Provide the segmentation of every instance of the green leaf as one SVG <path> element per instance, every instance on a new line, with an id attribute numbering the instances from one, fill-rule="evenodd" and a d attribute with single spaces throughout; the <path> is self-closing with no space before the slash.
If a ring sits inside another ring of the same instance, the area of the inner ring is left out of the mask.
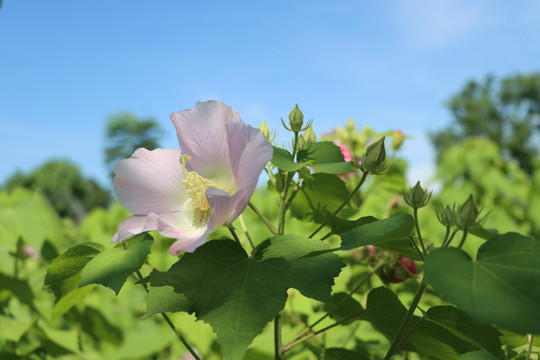
<path id="1" fill-rule="evenodd" d="M 341 234 L 341 247 L 336 250 L 348 250 L 362 246 L 368 245 L 372 245 L 398 252 L 400 255 L 419 260 L 418 254 L 412 246 L 410 242 L 409 235 L 414 226 L 414 220 L 409 214 L 400 214 L 387 219 L 371 222 Z"/>
<path id="2" fill-rule="evenodd" d="M 491 229 L 484 229 L 483 227 L 479 226 L 475 226 L 469 229 L 469 233 L 474 235 L 485 240 L 487 240 L 496 235 L 497 235 L 497 230 Z"/>
<path id="3" fill-rule="evenodd" d="M 22 238 L 25 244 L 29 245 L 36 249 L 40 249 L 43 243 L 47 239 L 54 240 L 57 245 L 63 242 L 61 221 L 57 214 L 46 199 L 41 195 L 22 188 L 17 188 L 9 193 L 5 191 L 0 192 L 0 246 L 13 249 L 12 246 L 17 243 L 18 238 Z"/>
<path id="4" fill-rule="evenodd" d="M 440 310 L 436 306 L 433 311 L 439 322 L 446 324 L 443 326 L 427 317 L 418 326 L 400 349 L 414 351 L 427 357 L 444 360 L 449 359 L 458 359 L 458 355 L 482 348 L 486 346 L 500 358 L 504 358 L 498 339 L 498 331 L 488 326 L 475 326 L 465 314 L 458 309 L 451 311 L 444 307 Z M 360 316 L 360 318 L 370 321 L 372 325 L 391 341 L 394 337 L 401 322 L 407 311 L 393 292 L 386 288 L 382 287 L 371 290 L 368 296 L 367 303 L 367 311 Z M 422 319 L 418 316 L 413 316 L 409 325 L 408 331 Z M 478 332 L 472 338 L 468 337 L 473 332 Z M 486 333 L 480 335 L 480 332 L 487 329 Z M 498 348 L 492 346 L 498 343 Z M 456 312 L 460 316 L 455 316 Z"/>
<path id="5" fill-rule="evenodd" d="M 98 343 L 102 341 L 106 341 L 115 344 L 121 344 L 124 336 L 122 330 L 107 320 L 100 310 L 87 306 L 79 321 L 85 333 L 89 335 Z M 89 286 L 95 286 L 94 284 Z"/>
<path id="6" fill-rule="evenodd" d="M 316 173 L 310 178 L 304 179 L 303 184 L 291 205 L 291 214 L 298 219 L 308 219 L 320 223 L 324 223 L 327 219 L 324 211 L 332 212 L 336 210 L 343 202 L 349 194 L 345 184 L 340 178 L 333 174 Z"/>
<path id="7" fill-rule="evenodd" d="M 273 164 L 281 170 L 286 171 L 297 171 L 302 168 L 311 163 L 309 161 L 296 163 L 293 158 L 291 153 L 285 149 L 274 147 L 274 151 L 272 161 L 271 159 L 272 164 Z"/>
<path id="8" fill-rule="evenodd" d="M 361 304 L 353 298 L 348 296 L 348 294 L 344 293 L 337 293 L 332 296 L 332 305 L 326 304 L 325 306 L 325 310 L 327 313 L 335 309 L 330 315 L 331 318 L 337 321 L 341 321 L 356 314 L 363 310 L 363 308 Z M 354 318 L 343 323 L 343 324 L 347 324 L 351 323 L 357 319 Z"/>
<path id="9" fill-rule="evenodd" d="M 472 260 L 463 250 L 456 248 L 443 248 L 434 250 L 426 260 L 424 269 L 426 282 L 431 285 L 443 296 L 457 305 L 468 313 L 478 322 L 492 324 L 521 334 L 532 333 L 540 333 L 540 261 L 540 241 L 513 233 L 508 233 L 491 238 L 479 248 L 476 259 Z"/>
<path id="10" fill-rule="evenodd" d="M 34 294 L 31 287 L 27 280 L 23 280 L 0 273 L 0 302 L 7 298 L 14 296 L 17 298 L 23 303 L 29 306 L 30 308 L 35 309 L 34 304 Z"/>
<path id="11" fill-rule="evenodd" d="M 93 290 L 97 285 L 91 284 L 71 291 L 62 297 L 55 305 L 51 316 L 51 320 L 54 320 L 60 317 L 66 313 L 74 306 L 81 302 L 81 300 Z"/>
<path id="12" fill-rule="evenodd" d="M 354 172 L 348 162 L 345 162 L 344 157 L 339 147 L 331 142 L 325 141 L 323 142 L 317 142 L 313 144 L 306 149 L 299 151 L 297 159 L 299 164 L 306 164 L 312 162 L 314 168 L 318 171 L 331 174 L 341 174 Z"/>
<path id="13" fill-rule="evenodd" d="M 96 243 L 80 243 L 69 248 L 62 254 L 52 261 L 48 268 L 44 283 L 44 289 L 53 292 L 57 302 L 61 297 L 78 288 L 81 271 L 89 261 L 103 250 L 103 246 Z"/>
<path id="14" fill-rule="evenodd" d="M 4 339 L 16 342 L 18 342 L 22 336 L 25 334 L 32 324 L 34 320 L 32 319 L 26 319 L 24 320 L 10 317 L 0 314 L 0 339 Z"/>
<path id="15" fill-rule="evenodd" d="M 369 360 L 370 358 L 366 356 L 366 354 L 355 351 L 350 350 L 341 348 L 330 348 L 325 351 L 325 355 L 324 359 L 327 360 Z"/>
<path id="16" fill-rule="evenodd" d="M 200 247 L 193 254 L 186 254 L 166 272 L 153 271 L 150 275 L 151 286 L 172 286 L 177 293 L 186 297 L 179 297 L 181 303 L 178 307 L 194 313 L 198 319 L 210 324 L 217 335 L 225 360 L 242 359 L 250 343 L 285 305 L 288 288 L 296 288 L 305 296 L 324 302 L 329 302 L 333 279 L 337 276 L 344 265 L 336 254 L 328 253 L 317 256 L 307 256 L 312 252 L 329 249 L 327 245 L 317 240 L 308 239 L 292 235 L 274 237 L 262 243 L 250 258 L 236 242 L 228 240 L 219 240 L 211 241 Z M 173 305 L 167 301 L 163 308 L 153 307 L 155 312 L 168 311 Z M 184 302 L 188 299 L 190 306 Z"/>
<path id="17" fill-rule="evenodd" d="M 364 225 L 370 223 L 377 221 L 376 217 L 369 216 L 361 217 L 355 220 L 349 220 L 340 218 L 332 213 L 327 211 L 326 214 L 331 229 L 331 233 L 336 234 L 341 234 L 356 228 Z"/>
<path id="18" fill-rule="evenodd" d="M 118 293 L 129 276 L 134 272 L 140 269 L 149 253 L 153 240 L 152 236 L 148 232 L 134 236 L 125 242 L 125 248 L 121 246 L 106 250 L 101 253 L 88 262 L 81 272 L 79 286 L 95 283 L 106 286 Z"/>
<path id="19" fill-rule="evenodd" d="M 159 313 L 184 311 L 187 312 L 194 312 L 191 308 L 191 303 L 185 295 L 175 292 L 173 287 L 169 286 L 164 286 L 160 287 L 149 287 L 149 291 L 147 299 L 147 311 L 143 318 Z"/>
<path id="20" fill-rule="evenodd" d="M 437 306 L 430 308 L 427 312 L 427 319 L 443 327 L 453 333 L 455 336 L 473 343 L 499 358 L 504 358 L 504 353 L 501 348 L 501 343 L 499 338 L 502 334 L 493 327 L 484 325 L 477 324 L 463 311 L 452 306 Z"/>
<path id="21" fill-rule="evenodd" d="M 460 356 L 459 360 L 497 360 L 500 359 L 491 354 L 487 352 L 483 351 L 472 351 L 474 352 L 469 352 L 464 354 Z"/>

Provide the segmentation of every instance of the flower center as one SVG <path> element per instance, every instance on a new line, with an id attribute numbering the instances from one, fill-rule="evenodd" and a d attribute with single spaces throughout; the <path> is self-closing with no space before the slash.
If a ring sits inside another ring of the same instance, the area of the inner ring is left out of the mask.
<path id="1" fill-rule="evenodd" d="M 213 186 L 212 182 L 200 176 L 197 172 L 191 171 L 186 174 L 185 178 L 182 182 L 189 196 L 192 200 L 192 207 L 197 210 L 199 210 L 202 214 L 206 214 L 210 209 L 206 196 L 206 190 L 209 186 Z"/>

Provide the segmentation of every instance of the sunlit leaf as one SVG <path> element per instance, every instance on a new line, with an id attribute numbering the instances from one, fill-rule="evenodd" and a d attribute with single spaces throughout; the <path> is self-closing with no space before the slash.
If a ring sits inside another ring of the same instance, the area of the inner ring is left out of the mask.
<path id="1" fill-rule="evenodd" d="M 80 287 L 89 284 L 100 284 L 108 287 L 118 293 L 129 276 L 134 272 L 140 269 L 149 253 L 153 240 L 152 236 L 147 233 L 143 233 L 135 236 L 126 241 L 125 248 L 121 245 L 104 251 L 88 262 L 81 272 L 80 279 Z"/>
<path id="2" fill-rule="evenodd" d="M 313 144 L 306 149 L 299 151 L 298 156 L 298 162 L 303 164 L 312 163 L 315 170 L 325 173 L 336 174 L 341 174 L 354 172 L 348 162 L 345 162 L 344 157 L 339 147 L 332 142 L 324 141 L 322 142 L 317 142 Z"/>
<path id="3" fill-rule="evenodd" d="M 371 222 L 343 233 L 340 235 L 342 240 L 341 247 L 337 250 L 348 250 L 362 246 L 371 245 L 395 251 L 404 256 L 417 260 L 419 260 L 419 256 L 410 243 L 409 235 L 414 226 L 414 220 L 409 214 L 400 214 L 387 219 Z"/>
<path id="4" fill-rule="evenodd" d="M 286 171 L 297 171 L 302 168 L 309 164 L 309 161 L 306 162 L 296 163 L 293 158 L 291 153 L 285 149 L 274 147 L 274 151 L 272 161 L 271 159 L 272 164 L 273 164 L 281 170 Z"/>
<path id="5" fill-rule="evenodd" d="M 60 317 L 66 313 L 74 306 L 81 302 L 83 298 L 91 292 L 95 288 L 96 284 L 90 284 L 77 289 L 71 291 L 61 298 L 59 300 L 55 305 L 51 316 L 51 320 L 54 320 Z"/>
<path id="6" fill-rule="evenodd" d="M 540 241 L 513 233 L 508 233 L 491 238 L 479 248 L 476 260 L 471 259 L 467 253 L 457 248 L 443 248 L 434 250 L 425 261 L 425 281 L 430 284 L 442 295 L 467 312 L 478 322 L 496 325 L 521 334 L 532 333 L 540 333 L 540 260 Z"/>
<path id="7" fill-rule="evenodd" d="M 330 212 L 325 212 L 328 219 L 332 234 L 342 234 L 346 232 L 361 226 L 377 221 L 376 217 L 369 216 L 361 217 L 355 220 L 351 220 L 343 219 L 337 216 Z"/>
<path id="8" fill-rule="evenodd" d="M 284 306 L 287 296 L 287 288 L 296 288 L 305 296 L 324 302 L 329 302 L 333 279 L 337 276 L 344 265 L 336 254 L 328 253 L 317 256 L 306 256 L 313 252 L 328 249 L 327 245 L 317 240 L 307 239 L 292 235 L 274 237 L 262 243 L 251 258 L 238 244 L 229 240 L 219 240 L 211 241 L 200 247 L 193 254 L 186 254 L 166 272 L 153 271 L 150 276 L 151 286 L 172 286 L 177 293 L 186 296 L 179 298 L 181 303 L 180 308 L 184 307 L 195 313 L 197 318 L 210 324 L 218 336 L 224 359 L 231 360 L 242 358 L 251 342 Z M 154 309 L 154 311 L 166 311 L 173 305 L 167 302 L 162 309 Z M 191 306 L 187 306 L 185 299 L 191 301 Z"/>
<path id="9" fill-rule="evenodd" d="M 52 261 L 47 270 L 44 285 L 44 289 L 53 292 L 57 301 L 62 297 L 73 290 L 78 288 L 80 277 L 80 272 L 90 260 L 102 251 L 103 246 L 96 243 L 80 243 L 69 248 Z"/>

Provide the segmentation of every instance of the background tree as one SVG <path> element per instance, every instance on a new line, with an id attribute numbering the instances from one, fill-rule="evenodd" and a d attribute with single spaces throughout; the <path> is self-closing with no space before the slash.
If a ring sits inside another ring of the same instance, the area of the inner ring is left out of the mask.
<path id="1" fill-rule="evenodd" d="M 492 141 L 500 148 L 503 158 L 516 160 L 520 166 L 528 175 L 532 175 L 534 158 L 538 156 L 540 148 L 540 73 L 528 75 L 516 75 L 504 78 L 499 81 L 489 74 L 483 82 L 469 81 L 462 90 L 451 98 L 447 105 L 453 116 L 453 123 L 446 128 L 430 135 L 433 144 L 437 152 L 439 161 L 444 150 L 470 137 L 484 137 Z"/>
<path id="2" fill-rule="evenodd" d="M 27 174 L 21 172 L 17 172 L 10 178 L 6 182 L 3 188 L 8 191 L 10 191 L 17 187 L 23 187 L 44 194 L 56 210 L 61 217 L 70 217 L 79 223 L 87 212 L 97 207 L 104 207 L 108 205 L 111 199 L 111 195 L 109 191 L 98 184 L 95 180 L 84 177 L 79 168 L 68 160 L 51 160 L 38 168 Z"/>
<path id="3" fill-rule="evenodd" d="M 106 131 L 106 145 L 104 152 L 105 162 L 108 168 L 112 170 L 115 163 L 130 156 L 138 148 L 142 147 L 151 150 L 159 147 L 159 140 L 163 137 L 164 133 L 159 123 L 154 118 L 146 118 L 140 119 L 131 112 L 122 112 L 118 114 L 109 116 L 107 120 Z"/>

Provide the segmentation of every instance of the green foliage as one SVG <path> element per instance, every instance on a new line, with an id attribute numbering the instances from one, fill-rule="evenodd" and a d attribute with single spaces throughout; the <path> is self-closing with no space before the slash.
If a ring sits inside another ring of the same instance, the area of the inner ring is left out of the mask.
<path id="1" fill-rule="evenodd" d="M 474 261 L 462 250 L 454 248 L 444 248 L 435 250 L 427 259 L 425 265 L 425 279 L 427 283 L 432 285 L 439 293 L 466 311 L 476 320 L 483 323 L 492 323 L 504 328 L 521 334 L 530 333 L 540 333 L 540 264 L 538 260 L 540 253 L 540 241 L 513 233 L 491 237 L 478 251 L 478 255 Z"/>
<path id="2" fill-rule="evenodd" d="M 464 88 L 449 100 L 448 106 L 455 121 L 448 127 L 431 135 L 432 142 L 440 156 L 445 149 L 470 137 L 484 137 L 494 142 L 500 149 L 501 153 L 518 162 L 521 169 L 530 176 L 533 172 L 534 160 L 538 155 L 540 150 L 535 137 L 539 134 L 540 98 L 540 74 L 520 75 L 505 77 L 497 82 L 493 76 L 488 75 L 483 82 L 469 81 Z"/>
<path id="3" fill-rule="evenodd" d="M 298 154 L 298 163 L 311 164 L 315 170 L 323 173 L 336 174 L 350 173 L 354 171 L 349 164 L 345 162 L 344 157 L 339 147 L 331 142 L 326 141 L 322 142 L 318 142 L 313 144 L 306 149 L 300 150 Z"/>
<path id="4" fill-rule="evenodd" d="M 540 209 L 540 163 L 534 168 L 533 177 L 529 177 L 514 161 L 505 161 L 500 154 L 500 150 L 495 143 L 479 138 L 470 138 L 459 145 L 449 148 L 442 154 L 438 164 L 437 177 L 443 185 L 436 202 L 447 204 L 464 201 L 470 194 L 474 195 L 475 202 L 482 205 L 484 209 L 491 211 L 485 224 L 486 228 L 497 228 L 500 232 L 519 231 L 540 239 L 540 218 L 536 215 Z"/>
<path id="5" fill-rule="evenodd" d="M 409 235 L 414 226 L 413 218 L 409 215 L 405 214 L 401 214 L 388 219 L 381 220 L 368 223 L 354 229 L 341 234 L 342 243 L 339 250 L 350 250 L 361 246 L 372 245 L 396 251 L 402 255 L 412 258 L 418 259 L 418 255 L 410 243 Z"/>
<path id="6" fill-rule="evenodd" d="M 171 257 L 166 248 L 173 242 L 155 232 L 137 235 L 120 245 L 110 245 L 110 240 L 129 213 L 118 204 L 92 210 L 80 224 L 59 217 L 43 196 L 21 189 L 0 194 L 0 359 L 179 359 L 188 353 L 183 342 L 193 345 L 205 360 L 234 359 L 383 359 L 391 344 L 400 346 L 393 359 L 523 359 L 529 347 L 528 338 L 500 328 L 522 333 L 538 332 L 540 296 L 538 292 L 538 239 L 472 227 L 463 248 L 441 248 L 445 227 L 439 224 L 434 210 L 443 205 L 462 204 L 472 191 L 476 203 L 492 211 L 485 226 L 535 233 L 540 174 L 536 169 L 530 177 L 514 162 L 504 161 L 497 146 L 484 140 L 470 140 L 446 151 L 440 164 L 441 192 L 430 200 L 423 189 L 415 198 L 424 205 L 418 212 L 422 234 L 415 229 L 415 222 L 401 195 L 405 185 L 406 162 L 389 153 L 387 173 L 374 176 L 355 171 L 368 143 L 385 135 L 393 137 L 393 151 L 398 149 L 404 137 L 400 131 L 378 134 L 367 128 L 359 132 L 352 124 L 337 130 L 332 138 L 353 149 L 357 159 L 347 163 L 338 146 L 328 142 L 308 143 L 305 129 L 304 147 L 292 146 L 290 151 L 276 147 L 272 163 L 267 168 L 271 192 L 259 188 L 251 199 L 254 208 L 246 210 L 233 224 L 236 241 L 229 240 L 229 228 L 216 229 L 206 244 L 180 257 Z M 403 256 L 416 259 L 416 274 L 400 284 L 381 286 L 384 269 L 392 267 Z M 424 239 L 426 264 L 412 245 Z M 370 255 L 367 245 L 390 249 Z M 164 312 L 175 328 L 174 332 L 162 316 L 152 316 Z M 540 341 L 533 342 L 532 351 L 537 352 Z M 453 230 L 456 222 L 448 220 L 446 225 Z M 408 313 L 411 321 L 401 323 Z M 467 254 L 478 253 L 474 260 Z M 460 307 L 449 306 L 447 300 Z"/>
<path id="7" fill-rule="evenodd" d="M 37 168 L 28 174 L 18 172 L 8 179 L 3 187 L 6 191 L 10 192 L 18 187 L 22 187 L 33 191 L 42 193 L 50 202 L 61 217 L 69 217 L 79 222 L 83 219 L 87 212 L 97 207 L 103 207 L 107 206 L 111 199 L 109 191 L 99 185 L 95 180 L 84 177 L 79 168 L 68 160 L 51 160 Z"/>
<path id="8" fill-rule="evenodd" d="M 334 174 L 340 174 L 353 172 L 353 170 L 347 162 L 345 162 L 344 157 L 337 145 L 327 141 L 313 143 L 308 148 L 298 151 L 297 161 L 295 162 L 291 153 L 285 149 L 274 147 L 274 153 L 272 162 L 275 166 L 284 171 L 297 171 L 307 166 L 313 166 L 315 170 L 323 173 Z"/>
<path id="9" fill-rule="evenodd" d="M 456 308 L 446 306 L 431 308 L 424 317 L 414 316 L 409 326 L 410 330 L 414 325 L 418 326 L 402 347 L 403 350 L 412 350 L 431 358 L 444 360 L 451 359 L 459 359 L 458 355 L 478 349 L 483 349 L 494 354 L 499 359 L 503 358 L 503 353 L 500 347 L 499 332 L 491 327 L 483 325 L 477 325 L 464 313 Z M 385 288 L 381 287 L 372 290 L 368 295 L 366 312 L 359 317 L 368 321 L 388 338 L 392 339 L 396 332 L 400 321 L 405 315 L 406 309 L 393 292 Z"/>
<path id="10" fill-rule="evenodd" d="M 304 180 L 291 206 L 291 212 L 294 217 L 301 219 L 307 219 L 318 223 L 322 223 L 326 221 L 325 213 L 329 211 L 335 211 L 347 197 L 348 193 L 345 183 L 341 179 L 334 175 L 321 173 L 317 173 Z"/>
<path id="11" fill-rule="evenodd" d="M 144 148 L 151 150 L 159 147 L 159 142 L 163 135 L 163 131 L 158 122 L 152 118 L 144 118 L 140 119 L 132 113 L 125 111 L 108 117 L 107 121 L 105 139 L 106 146 L 104 150 L 104 161 L 108 168 L 112 169 L 114 164 L 123 159 L 130 157 L 137 148 Z"/>
<path id="12" fill-rule="evenodd" d="M 110 288 L 117 294 L 120 290 L 129 276 L 140 269 L 149 253 L 150 253 L 150 247 L 154 240 L 148 233 L 144 233 L 132 237 L 119 246 L 104 251 L 92 258 L 85 266 L 81 272 L 79 285 L 84 286 L 90 284 L 100 284 Z"/>
<path id="13" fill-rule="evenodd" d="M 102 245 L 95 243 L 81 243 L 68 248 L 65 252 L 53 260 L 47 269 L 47 274 L 44 283 L 44 289 L 53 292 L 57 301 L 65 295 L 78 288 L 80 280 L 80 272 L 91 259 L 100 253 L 103 249 Z"/>
<path id="14" fill-rule="evenodd" d="M 336 255 L 329 253 L 316 256 L 306 257 L 312 252 L 328 249 L 327 245 L 315 240 L 304 239 L 297 236 L 290 235 L 274 237 L 260 245 L 251 258 L 235 242 L 224 240 L 214 240 L 200 247 L 192 254 L 185 254 L 180 261 L 165 273 L 154 271 L 150 276 L 151 286 L 171 286 L 182 297 L 170 297 L 171 300 L 180 300 L 184 311 L 194 312 L 197 318 L 210 324 L 218 336 L 224 359 L 241 359 L 254 337 L 261 332 L 264 327 L 284 307 L 287 296 L 286 290 L 291 287 L 298 289 L 306 296 L 325 302 L 330 301 L 330 295 L 333 278 L 338 275 L 343 264 Z M 161 311 L 166 311 L 177 304 L 166 304 Z"/>

